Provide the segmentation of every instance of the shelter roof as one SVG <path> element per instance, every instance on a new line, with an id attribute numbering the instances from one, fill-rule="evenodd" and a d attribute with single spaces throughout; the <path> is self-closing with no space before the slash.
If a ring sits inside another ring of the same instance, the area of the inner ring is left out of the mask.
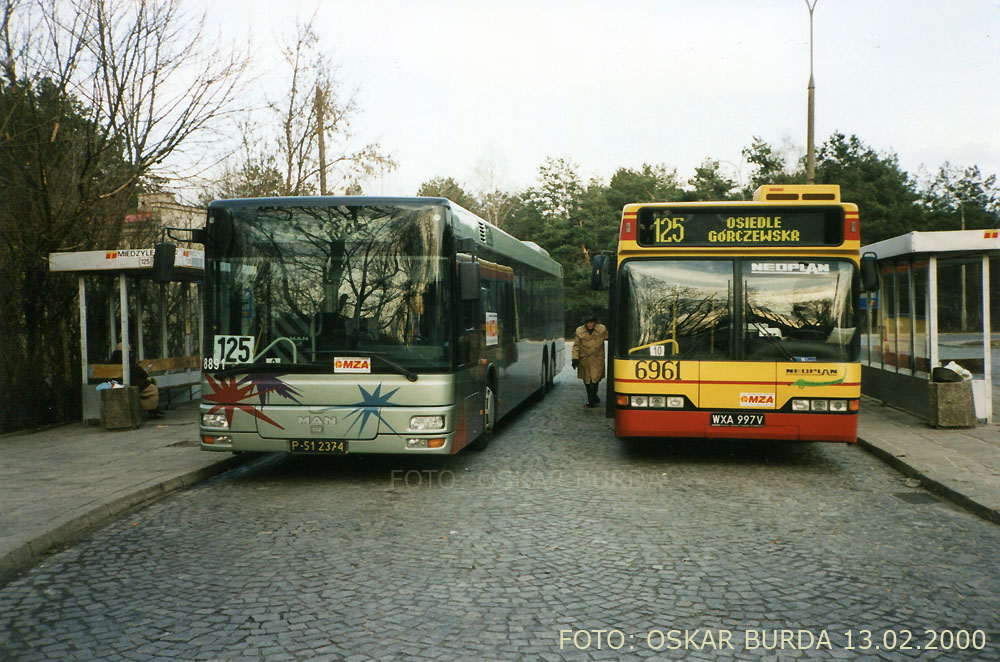
<path id="1" fill-rule="evenodd" d="M 912 254 L 936 254 L 953 253 L 980 254 L 985 253 L 1000 254 L 1000 231 L 992 229 L 950 231 L 912 232 L 881 241 L 862 247 L 862 253 L 873 252 L 879 259 L 883 259 Z"/>
<path id="2" fill-rule="evenodd" d="M 112 275 L 124 274 L 136 278 L 152 278 L 154 248 L 133 249 L 132 248 L 111 250 L 49 253 L 50 270 L 54 272 L 101 273 Z M 173 281 L 198 281 L 203 278 L 204 266 L 204 250 L 178 248 L 175 254 Z"/>

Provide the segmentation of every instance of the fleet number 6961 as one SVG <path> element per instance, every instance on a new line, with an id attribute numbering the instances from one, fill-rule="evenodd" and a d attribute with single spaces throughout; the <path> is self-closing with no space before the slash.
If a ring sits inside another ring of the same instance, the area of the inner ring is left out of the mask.
<path id="1" fill-rule="evenodd" d="M 666 380 L 680 380 L 680 361 L 666 361 L 650 360 L 648 361 L 637 361 L 635 365 L 635 379 Z"/>

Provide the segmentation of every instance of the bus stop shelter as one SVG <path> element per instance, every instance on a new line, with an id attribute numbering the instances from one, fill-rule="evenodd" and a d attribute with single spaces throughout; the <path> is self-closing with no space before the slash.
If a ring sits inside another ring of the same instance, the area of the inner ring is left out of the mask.
<path id="1" fill-rule="evenodd" d="M 196 356 L 190 342 L 184 342 L 182 356 L 172 357 L 166 356 L 168 344 L 168 323 L 164 287 L 159 289 L 158 304 L 160 358 L 147 359 L 143 339 L 145 335 L 143 327 L 142 302 L 137 299 L 131 312 L 129 304 L 129 289 L 139 281 L 151 281 L 154 248 L 54 253 L 49 254 L 50 271 L 78 274 L 82 393 L 84 422 L 100 419 L 100 401 L 96 381 L 119 379 L 126 387 L 130 381 L 128 366 L 134 360 L 155 377 L 161 391 L 179 386 L 191 387 L 199 383 L 201 346 L 203 336 L 201 320 L 201 289 L 197 286 L 198 350 Z M 129 342 L 122 342 L 122 365 L 92 364 L 88 358 L 88 306 L 86 287 L 86 276 L 94 276 L 117 283 L 118 295 L 117 311 L 113 297 L 108 301 L 109 331 L 108 346 L 113 349 L 120 339 L 136 338 L 136 346 L 132 347 Z M 201 284 L 204 267 L 204 251 L 182 248 L 176 252 L 172 282 Z M 119 326 L 112 323 L 116 316 L 120 317 Z M 185 326 L 190 324 L 190 319 L 184 319 Z"/>
<path id="2" fill-rule="evenodd" d="M 998 230 L 963 230 L 959 231 L 913 232 L 862 247 L 862 253 L 874 253 L 877 258 L 880 276 L 880 289 L 864 303 L 867 328 L 862 347 L 862 392 L 926 418 L 928 414 L 928 399 L 933 369 L 953 362 L 972 373 L 971 385 L 976 419 L 990 424 L 1000 391 L 993 382 L 1000 374 L 992 349 L 1000 342 L 1000 306 L 991 296 L 991 290 L 1000 293 L 1000 238 Z"/>

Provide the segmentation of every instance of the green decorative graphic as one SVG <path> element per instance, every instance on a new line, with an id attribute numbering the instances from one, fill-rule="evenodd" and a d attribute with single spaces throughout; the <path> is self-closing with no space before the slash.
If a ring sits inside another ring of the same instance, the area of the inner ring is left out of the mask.
<path id="1" fill-rule="evenodd" d="M 801 390 L 806 387 L 829 386 L 841 384 L 844 382 L 845 377 L 842 377 L 836 380 L 820 382 L 816 382 L 808 381 L 804 379 L 800 379 L 792 383 L 793 386 L 798 386 Z"/>

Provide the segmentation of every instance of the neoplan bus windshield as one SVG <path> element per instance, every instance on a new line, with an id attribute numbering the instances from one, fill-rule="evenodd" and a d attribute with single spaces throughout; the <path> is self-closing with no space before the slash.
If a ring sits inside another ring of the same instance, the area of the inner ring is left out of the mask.
<path id="1" fill-rule="evenodd" d="M 230 372 L 242 368 L 327 372 L 350 372 L 354 361 L 369 361 L 358 372 L 399 372 L 411 377 L 411 371 L 445 370 L 451 366 L 450 320 L 448 264 L 442 253 L 445 208 L 434 204 L 253 206 L 240 202 L 221 201 L 210 206 L 206 240 L 206 282 L 207 286 L 206 345 L 212 368 Z"/>
<path id="2" fill-rule="evenodd" d="M 625 262 L 620 272 L 618 358 L 656 358 L 701 360 L 818 361 L 857 361 L 860 347 L 852 293 L 857 288 L 856 268 L 851 262 L 836 260 L 792 260 L 785 258 L 740 259 L 640 260 Z"/>

